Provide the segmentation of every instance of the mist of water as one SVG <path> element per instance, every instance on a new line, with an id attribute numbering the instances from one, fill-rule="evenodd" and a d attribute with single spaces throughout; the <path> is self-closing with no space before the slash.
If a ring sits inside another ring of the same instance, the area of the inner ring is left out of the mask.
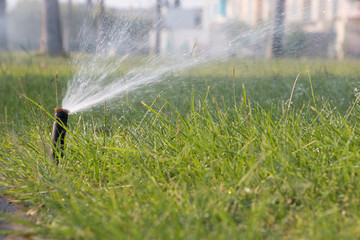
<path id="1" fill-rule="evenodd" d="M 234 53 L 243 49 L 250 49 L 254 51 L 261 46 L 266 46 L 266 42 L 270 39 L 273 33 L 273 26 L 272 21 L 267 22 L 263 22 L 256 27 L 238 32 L 238 28 L 233 26 L 229 28 L 227 32 L 231 33 L 227 39 L 209 49 L 196 51 L 196 56 L 194 56 L 193 51 L 179 54 L 175 54 L 159 57 L 151 57 L 143 58 L 142 63 L 137 63 L 138 66 L 124 73 L 120 73 L 120 69 L 126 61 L 130 55 L 122 54 L 122 57 L 109 57 L 109 52 L 116 50 L 124 53 L 128 49 L 140 49 L 147 44 L 146 37 L 139 41 L 132 41 L 131 37 L 142 32 L 140 31 L 148 32 L 151 26 L 132 29 L 133 25 L 123 21 L 119 23 L 112 22 L 104 27 L 103 34 L 101 38 L 97 40 L 97 49 L 96 53 L 90 55 L 80 54 L 75 57 L 73 64 L 77 66 L 77 70 L 73 77 L 69 80 L 67 90 L 62 103 L 62 107 L 68 110 L 72 113 L 80 112 L 104 103 L 129 91 L 133 91 L 149 85 L 149 84 L 160 81 L 168 75 L 178 71 L 182 71 L 208 62 L 218 61 Z M 89 42 L 93 40 L 93 35 L 89 33 L 89 28 L 84 27 L 82 33 L 82 44 L 85 51 L 89 46 Z"/>
<path id="2" fill-rule="evenodd" d="M 215 61 L 231 54 L 234 48 L 247 44 L 254 38 L 259 38 L 259 34 L 263 34 L 267 32 L 267 28 L 270 28 L 270 24 L 264 25 L 261 29 L 253 30 L 246 32 L 241 36 L 236 36 L 231 39 L 225 44 L 217 46 L 202 52 L 198 52 L 196 57 L 190 52 L 175 54 L 159 57 L 151 57 L 143 58 L 143 63 L 137 63 L 138 66 L 124 73 L 120 73 L 120 69 L 130 55 L 124 55 L 121 57 L 109 57 L 108 53 L 119 46 L 134 47 L 129 40 L 129 35 L 133 30 L 126 25 L 113 24 L 105 29 L 103 37 L 98 45 L 97 53 L 91 55 L 81 54 L 75 57 L 72 64 L 78 67 L 74 75 L 69 81 L 67 90 L 62 103 L 62 107 L 68 110 L 72 113 L 80 112 L 101 104 L 125 93 L 129 91 L 133 91 L 142 87 L 147 86 L 152 83 L 160 81 L 169 74 L 180 71 L 212 61 Z M 82 34 L 84 38 L 83 43 L 85 49 L 88 44 L 89 35 L 85 27 Z M 138 42 L 133 44 L 140 44 Z"/>

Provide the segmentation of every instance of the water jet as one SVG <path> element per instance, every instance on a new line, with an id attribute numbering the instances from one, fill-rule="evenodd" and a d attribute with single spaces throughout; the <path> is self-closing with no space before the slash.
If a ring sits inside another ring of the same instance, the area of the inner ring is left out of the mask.
<path id="1" fill-rule="evenodd" d="M 62 108 L 56 108 L 54 109 L 55 113 L 55 119 L 53 124 L 52 135 L 52 143 L 53 147 L 52 155 L 53 159 L 55 159 L 57 165 L 59 162 L 59 153 L 62 158 L 63 156 L 64 148 L 65 136 L 66 132 L 65 128 L 67 127 L 68 116 L 70 111 Z"/>

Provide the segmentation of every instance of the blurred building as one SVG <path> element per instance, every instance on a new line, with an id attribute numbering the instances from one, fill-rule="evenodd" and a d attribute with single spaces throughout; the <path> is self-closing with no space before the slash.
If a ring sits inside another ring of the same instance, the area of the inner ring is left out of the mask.
<path id="1" fill-rule="evenodd" d="M 285 37 L 284 42 L 285 48 L 294 45 L 295 49 L 286 49 L 296 55 L 315 57 L 336 57 L 342 59 L 345 55 L 360 57 L 360 2 L 352 0 L 285 0 Z M 273 24 L 276 2 L 276 0 L 205 0 L 203 19 L 203 24 L 209 34 L 209 45 L 213 42 L 217 44 L 226 39 L 220 39 L 223 35 L 232 36 L 239 34 L 238 39 L 242 39 L 243 43 L 238 42 L 236 52 L 240 55 L 264 56 L 268 53 L 274 28 Z M 231 38 L 227 40 L 232 42 Z M 219 34 L 222 30 L 223 34 Z"/>
<path id="2" fill-rule="evenodd" d="M 198 43 L 206 41 L 205 37 L 206 33 L 204 32 L 202 20 L 202 8 L 185 9 L 178 7 L 164 7 L 162 10 L 162 15 L 161 30 L 160 39 L 161 37 L 160 46 L 160 53 L 164 55 L 165 54 L 182 53 L 191 53 Z M 151 34 L 150 39 L 152 47 L 155 45 L 156 37 L 155 33 L 156 29 L 154 29 Z"/>
<path id="3" fill-rule="evenodd" d="M 160 54 L 175 53 L 194 55 L 203 52 L 214 55 L 244 57 L 263 57 L 271 55 L 271 46 L 274 30 L 274 16 L 277 0 L 203 0 L 202 8 L 182 8 L 180 4 L 176 5 L 174 0 L 169 1 L 163 0 L 161 11 L 160 39 Z M 360 57 L 360 1 L 354 0 L 285 0 L 285 28 L 283 42 L 285 53 L 291 57 L 329 57 L 341 59 L 345 57 Z M 150 54 L 155 52 L 157 37 L 157 18 L 155 8 L 146 8 L 140 6 L 126 9 L 107 9 L 110 21 L 117 21 L 124 28 L 122 34 L 116 42 L 120 43 L 111 50 L 113 54 Z M 8 36 L 10 49 L 31 51 L 39 48 L 41 28 L 41 1 L 22 1 L 8 13 Z M 68 7 L 63 3 L 61 9 L 64 28 L 68 27 L 67 47 L 68 51 L 78 51 L 85 47 L 85 51 L 94 51 L 96 43 L 96 24 L 90 24 L 95 14 L 90 14 L 86 4 L 73 5 L 71 24 L 66 24 Z M 89 19 L 90 25 L 88 31 L 84 31 L 84 19 Z M 79 33 L 88 35 L 86 43 L 79 37 Z M 119 36 L 122 31 L 116 31 Z"/>

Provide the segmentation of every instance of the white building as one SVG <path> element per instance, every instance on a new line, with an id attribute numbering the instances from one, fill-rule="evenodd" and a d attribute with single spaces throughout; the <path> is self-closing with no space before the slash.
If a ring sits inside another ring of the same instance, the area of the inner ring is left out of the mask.
<path id="1" fill-rule="evenodd" d="M 340 58 L 344 57 L 347 44 L 351 45 L 355 52 L 360 55 L 360 47 L 356 47 L 359 38 L 358 34 L 353 34 L 354 30 L 359 26 L 360 12 L 360 3 L 355 1 L 347 0 L 285 0 L 285 34 L 288 35 L 296 29 L 304 31 L 307 35 L 313 49 L 308 50 L 309 54 L 311 53 L 316 54 L 316 49 L 321 56 L 331 56 Z M 255 31 L 248 30 L 244 35 L 254 35 L 248 37 L 254 44 L 258 44 L 257 40 L 264 38 L 268 39 L 265 44 L 269 46 L 271 41 L 275 8 L 277 0 L 205 0 L 204 13 L 204 25 L 209 26 L 210 35 L 218 35 L 217 30 L 221 29 L 220 25 L 225 24 L 230 21 L 239 21 Z"/>
<path id="2" fill-rule="evenodd" d="M 271 44 L 274 27 L 274 17 L 277 0 L 204 0 L 203 9 L 191 9 L 171 8 L 163 9 L 164 25 L 161 35 L 161 52 L 192 52 L 195 45 L 198 50 L 208 50 L 224 46 L 223 51 L 231 55 L 263 57 L 271 53 Z M 347 50 L 360 56 L 360 36 L 354 32 L 359 31 L 360 23 L 360 2 L 349 0 L 285 0 L 285 41 L 294 31 L 301 31 L 305 33 L 307 40 L 306 48 L 303 52 L 305 56 L 333 57 L 343 58 Z M 154 34 L 152 39 L 154 43 Z"/>
<path id="3" fill-rule="evenodd" d="M 184 54 L 189 53 L 189 55 L 192 54 L 193 50 L 199 45 L 204 45 L 207 41 L 206 34 L 202 25 L 202 9 L 198 8 L 191 9 L 173 8 L 163 9 L 163 17 L 160 46 L 160 52 L 162 55 L 167 54 L 181 53 Z M 153 42 L 155 42 L 155 32 L 152 33 L 151 40 Z"/>

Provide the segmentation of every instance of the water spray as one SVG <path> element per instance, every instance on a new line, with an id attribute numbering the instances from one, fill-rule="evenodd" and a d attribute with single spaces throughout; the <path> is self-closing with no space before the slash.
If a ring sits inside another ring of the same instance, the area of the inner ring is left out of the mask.
<path id="1" fill-rule="evenodd" d="M 59 162 L 59 153 L 61 157 L 63 157 L 64 147 L 65 137 L 67 124 L 69 111 L 65 109 L 61 108 L 55 108 L 55 120 L 53 124 L 52 135 L 52 141 L 53 147 L 52 158 L 56 160 L 56 164 L 60 163 Z"/>

